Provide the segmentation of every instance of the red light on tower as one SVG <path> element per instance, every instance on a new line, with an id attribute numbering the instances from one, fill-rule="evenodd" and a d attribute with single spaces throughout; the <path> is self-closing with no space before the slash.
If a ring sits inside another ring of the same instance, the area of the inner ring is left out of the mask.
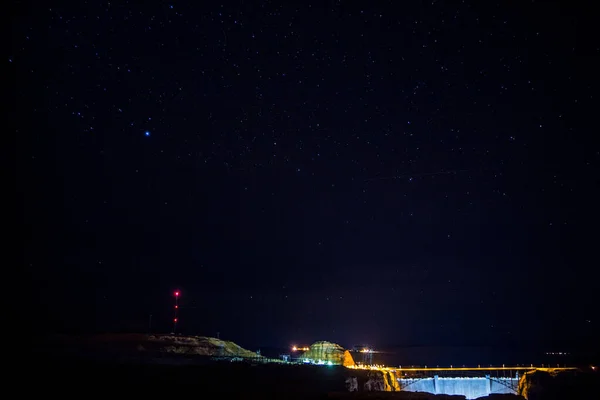
<path id="1" fill-rule="evenodd" d="M 176 334 L 177 325 L 178 319 L 178 299 L 180 295 L 180 291 L 178 290 L 177 289 L 174 293 L 175 299 L 174 309 L 173 328 L 173 333 Z"/>

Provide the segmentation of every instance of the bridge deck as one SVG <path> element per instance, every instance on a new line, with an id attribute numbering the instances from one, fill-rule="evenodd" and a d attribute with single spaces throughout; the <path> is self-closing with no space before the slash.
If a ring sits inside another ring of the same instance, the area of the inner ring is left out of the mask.
<path id="1" fill-rule="evenodd" d="M 387 367 L 387 369 L 393 369 L 397 371 L 406 372 L 424 372 L 429 371 L 433 372 L 438 371 L 516 371 L 523 370 L 527 371 L 536 370 L 546 371 L 565 370 L 574 370 L 578 368 L 572 367 L 523 367 L 519 366 L 517 367 L 440 367 L 435 367 L 399 368 Z"/>

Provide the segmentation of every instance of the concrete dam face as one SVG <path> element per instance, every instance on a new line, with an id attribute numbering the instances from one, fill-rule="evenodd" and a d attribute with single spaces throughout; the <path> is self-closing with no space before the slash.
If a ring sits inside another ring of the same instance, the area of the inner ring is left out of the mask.
<path id="1" fill-rule="evenodd" d="M 491 379 L 487 377 L 464 378 L 460 377 L 436 377 L 429 378 L 406 378 L 398 379 L 402 391 L 423 392 L 427 392 L 435 394 L 458 395 L 463 395 L 468 399 L 473 399 L 486 396 L 492 394 L 515 394 L 514 388 L 518 386 L 519 378 L 497 378 Z"/>

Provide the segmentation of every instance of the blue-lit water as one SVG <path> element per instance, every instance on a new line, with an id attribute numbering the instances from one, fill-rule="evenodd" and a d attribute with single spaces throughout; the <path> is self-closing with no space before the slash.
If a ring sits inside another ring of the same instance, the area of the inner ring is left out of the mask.
<path id="1" fill-rule="evenodd" d="M 483 378 L 440 377 L 438 378 L 412 379 L 399 379 L 400 385 L 404 391 L 423 392 L 427 392 L 435 394 L 459 395 L 463 395 L 468 399 L 473 399 L 486 396 L 490 394 L 503 394 L 514 393 L 513 389 L 518 383 L 518 378 L 497 378 L 493 379 Z"/>

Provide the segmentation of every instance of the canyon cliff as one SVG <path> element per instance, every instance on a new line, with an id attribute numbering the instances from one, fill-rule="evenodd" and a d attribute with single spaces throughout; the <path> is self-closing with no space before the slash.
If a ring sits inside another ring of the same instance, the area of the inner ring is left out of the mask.
<path id="1" fill-rule="evenodd" d="M 561 370 L 548 369 L 544 370 L 537 370 L 526 372 L 520 379 L 517 393 L 528 400 L 543 400 L 584 399 L 593 398 L 587 396 L 597 390 L 598 374 L 579 370 Z"/>

